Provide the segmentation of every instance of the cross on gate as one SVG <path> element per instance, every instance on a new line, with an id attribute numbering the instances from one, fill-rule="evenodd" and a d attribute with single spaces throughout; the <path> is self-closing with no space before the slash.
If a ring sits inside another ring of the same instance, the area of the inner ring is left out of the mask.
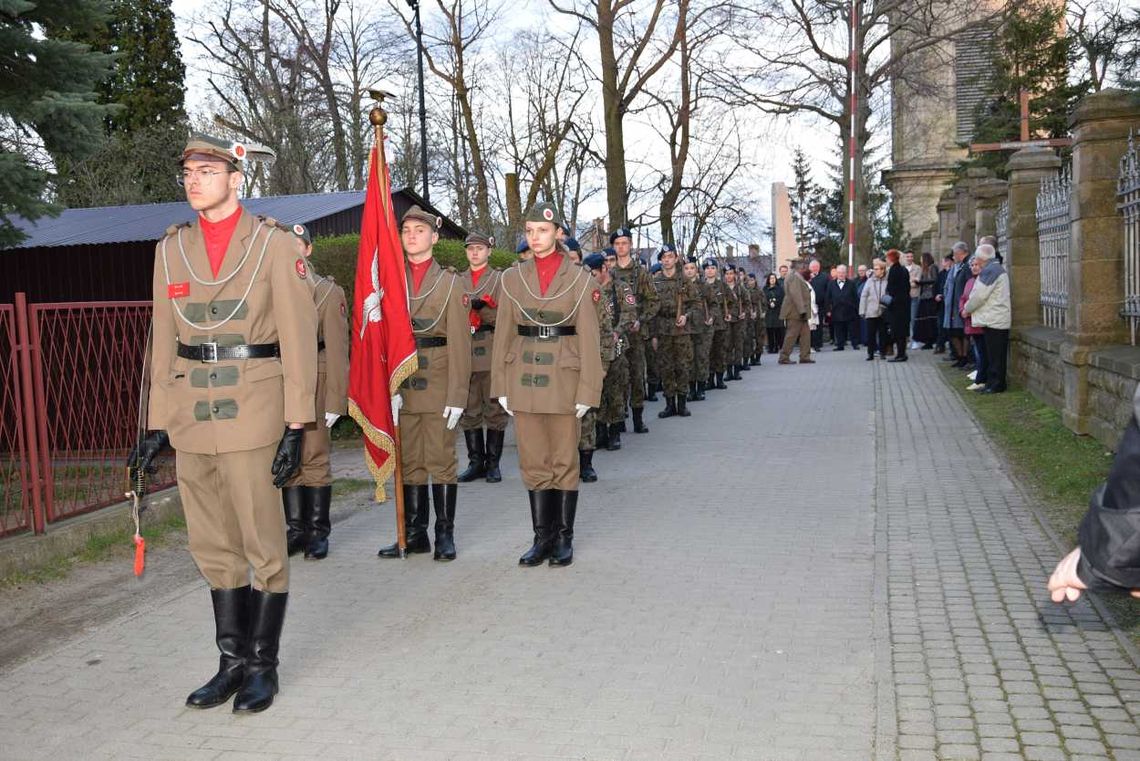
<path id="1" fill-rule="evenodd" d="M 1014 150 L 1030 147 L 1066 147 L 1072 144 L 1071 138 L 1059 138 L 1031 140 L 1029 129 L 1029 92 L 1022 88 L 1019 93 L 1020 115 L 1020 140 L 994 143 L 973 143 L 968 147 L 971 153 L 993 152 L 997 151 Z"/>

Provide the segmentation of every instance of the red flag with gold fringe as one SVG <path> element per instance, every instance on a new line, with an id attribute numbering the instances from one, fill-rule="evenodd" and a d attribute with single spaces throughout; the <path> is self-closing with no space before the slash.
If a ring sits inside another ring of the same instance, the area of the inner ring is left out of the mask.
<path id="1" fill-rule="evenodd" d="M 407 300 L 405 268 L 386 165 L 381 145 L 373 145 L 361 229 L 354 290 L 349 389 L 349 414 L 364 430 L 367 465 L 376 481 L 376 500 L 385 502 L 384 484 L 395 469 L 397 438 L 391 411 L 391 398 L 398 390 L 399 385 L 417 370 L 416 348 Z"/>

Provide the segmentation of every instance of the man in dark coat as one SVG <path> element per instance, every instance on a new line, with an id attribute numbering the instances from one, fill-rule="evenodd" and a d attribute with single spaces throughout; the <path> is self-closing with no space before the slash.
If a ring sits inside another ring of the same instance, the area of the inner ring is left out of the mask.
<path id="1" fill-rule="evenodd" d="M 827 294 L 828 275 L 822 272 L 819 260 L 812 259 L 809 264 L 809 284 L 815 293 L 816 304 L 819 316 L 819 325 L 811 333 L 811 344 L 813 351 L 822 351 L 824 316 L 827 310 L 826 298 Z"/>
<path id="2" fill-rule="evenodd" d="M 849 338 L 854 349 L 859 349 L 859 335 L 855 328 L 858 317 L 858 293 L 856 283 L 847 279 L 847 265 L 838 265 L 836 279 L 828 282 L 826 294 L 826 304 L 831 317 L 831 322 L 837 351 L 843 351 Z"/>
<path id="3" fill-rule="evenodd" d="M 935 300 L 939 309 L 937 323 L 938 327 L 934 353 L 939 354 L 945 353 L 946 347 L 949 337 L 948 330 L 944 324 L 944 296 L 948 275 L 954 260 L 953 255 L 947 254 L 943 259 L 934 285 Z"/>
<path id="4" fill-rule="evenodd" d="M 886 293 L 890 300 L 887 306 L 886 315 L 896 350 L 896 356 L 889 361 L 893 362 L 907 362 L 906 348 L 909 335 L 910 307 L 910 275 L 905 266 L 900 263 L 900 251 L 892 249 L 886 255 L 889 264 Z"/>

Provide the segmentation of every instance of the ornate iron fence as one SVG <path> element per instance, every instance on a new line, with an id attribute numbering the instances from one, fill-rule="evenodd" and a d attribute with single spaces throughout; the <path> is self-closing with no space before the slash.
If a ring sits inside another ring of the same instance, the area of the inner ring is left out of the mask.
<path id="1" fill-rule="evenodd" d="M 1121 314 L 1129 322 L 1131 345 L 1137 345 L 1137 334 L 1140 327 L 1140 147 L 1130 133 L 1127 149 L 1120 161 L 1117 193 L 1118 207 L 1123 218 L 1124 232 L 1124 259 L 1123 308 Z"/>
<path id="2" fill-rule="evenodd" d="M 995 218 L 998 247 L 998 251 L 1005 260 L 1008 267 L 1009 261 L 1009 203 L 1008 198 L 999 205 Z"/>
<path id="3" fill-rule="evenodd" d="M 1071 235 L 1071 170 L 1067 165 L 1053 178 L 1042 181 L 1040 191 L 1037 197 L 1037 216 L 1040 257 L 1040 298 L 1043 325 L 1064 330 L 1067 320 L 1069 259 Z"/>

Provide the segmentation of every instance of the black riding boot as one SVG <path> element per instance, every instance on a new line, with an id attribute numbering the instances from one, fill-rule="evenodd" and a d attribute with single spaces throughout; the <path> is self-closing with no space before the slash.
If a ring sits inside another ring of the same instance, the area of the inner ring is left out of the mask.
<path id="1" fill-rule="evenodd" d="M 658 401 L 658 398 L 656 394 L 657 384 L 655 381 L 649 381 L 647 385 L 647 393 L 645 397 L 645 401 L 652 402 Z"/>
<path id="2" fill-rule="evenodd" d="M 725 378 L 725 373 L 721 372 L 717 372 L 715 375 L 715 385 L 710 388 L 718 390 L 726 390 L 727 388 L 724 382 Z"/>
<path id="3" fill-rule="evenodd" d="M 486 435 L 486 483 L 499 483 L 502 479 L 501 471 L 499 466 L 504 443 L 505 431 L 488 429 Z"/>
<path id="4" fill-rule="evenodd" d="M 677 410 L 675 404 L 675 397 L 671 395 L 666 395 L 665 400 L 666 404 L 665 408 L 658 413 L 658 418 L 666 418 L 671 417 L 677 414 Z"/>
<path id="5" fill-rule="evenodd" d="M 332 485 L 313 487 L 304 487 L 308 510 L 307 515 L 309 534 L 310 539 L 304 557 L 318 560 L 326 558 L 328 551 L 328 538 L 331 531 L 330 513 Z"/>
<path id="6" fill-rule="evenodd" d="M 435 547 L 434 560 L 453 561 L 456 557 L 456 552 L 454 540 L 454 525 L 457 497 L 457 484 L 432 484 L 431 489 L 436 516 L 435 531 Z"/>
<path id="7" fill-rule="evenodd" d="M 632 408 L 634 428 L 633 426 L 633 432 L 640 434 L 649 432 L 648 428 L 643 421 L 643 408 Z"/>
<path id="8" fill-rule="evenodd" d="M 550 559 L 550 566 L 566 566 L 571 564 L 573 559 L 573 552 L 572 543 L 574 532 L 574 525 L 579 491 L 553 491 L 555 507 L 558 525 L 558 529 Z"/>
<path id="9" fill-rule="evenodd" d="M 609 430 L 606 448 L 609 451 L 616 451 L 620 450 L 622 446 L 621 437 L 620 423 L 615 423 L 608 426 Z"/>
<path id="10" fill-rule="evenodd" d="M 427 528 L 430 510 L 428 485 L 404 485 L 405 521 L 407 552 L 411 554 L 427 553 L 431 551 L 430 541 L 427 535 Z M 396 558 L 400 557 L 398 542 L 378 550 L 379 557 Z"/>
<path id="11" fill-rule="evenodd" d="M 305 500 L 304 487 L 295 486 L 287 487 L 281 489 L 282 498 L 287 529 L 287 542 L 288 554 L 292 556 L 306 549 L 305 510 Z"/>
<path id="12" fill-rule="evenodd" d="M 260 590 L 253 590 L 250 595 L 249 640 L 249 654 L 246 660 L 244 682 L 234 699 L 233 712 L 258 712 L 270 707 L 279 689 L 277 670 L 279 645 L 289 593 L 272 593 Z"/>
<path id="13" fill-rule="evenodd" d="M 487 454 L 485 449 L 483 428 L 463 431 L 467 450 L 468 466 L 458 477 L 458 482 L 467 483 L 486 476 L 487 467 Z"/>
<path id="14" fill-rule="evenodd" d="M 185 702 L 188 707 L 207 708 L 223 704 L 242 686 L 245 663 L 248 653 L 249 611 L 251 587 L 246 586 L 234 589 L 210 589 L 214 613 L 216 633 L 216 644 L 221 654 L 218 672 L 203 686 L 190 694 Z"/>
<path id="15" fill-rule="evenodd" d="M 598 481 L 598 476 L 592 465 L 593 454 L 594 450 L 583 450 L 579 449 L 580 475 L 580 481 L 591 483 Z"/>
<path id="16" fill-rule="evenodd" d="M 545 561 L 550 555 L 554 539 L 554 534 L 556 527 L 555 511 L 557 507 L 554 503 L 555 490 L 528 490 L 534 535 L 534 542 L 532 546 L 519 560 L 519 565 L 531 567 L 539 565 Z"/>
<path id="17" fill-rule="evenodd" d="M 691 416 L 691 412 L 688 411 L 686 405 L 686 398 L 684 394 L 681 394 L 676 397 L 675 405 L 676 415 L 680 417 L 687 417 Z"/>

